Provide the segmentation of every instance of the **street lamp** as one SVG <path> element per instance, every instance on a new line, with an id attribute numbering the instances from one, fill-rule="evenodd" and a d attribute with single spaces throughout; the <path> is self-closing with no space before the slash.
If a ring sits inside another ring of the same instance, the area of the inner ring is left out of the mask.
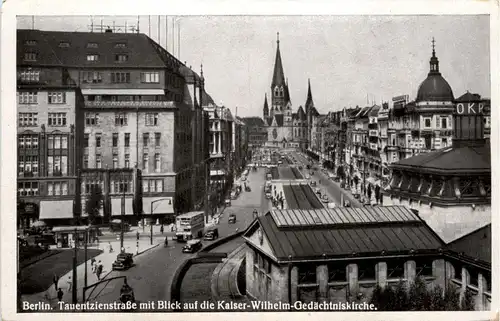
<path id="1" fill-rule="evenodd" d="M 153 205 L 158 202 L 168 200 L 167 198 L 160 198 L 162 199 L 158 199 L 151 202 L 151 208 L 150 213 L 151 217 L 150 230 L 150 243 L 152 246 L 153 242 Z"/>

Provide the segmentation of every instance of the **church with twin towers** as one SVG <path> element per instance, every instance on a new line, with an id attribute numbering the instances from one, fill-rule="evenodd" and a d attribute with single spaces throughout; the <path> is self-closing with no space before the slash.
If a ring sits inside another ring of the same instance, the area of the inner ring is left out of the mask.
<path id="1" fill-rule="evenodd" d="M 310 134 L 313 118 L 320 116 L 313 103 L 310 81 L 308 79 L 308 92 L 306 100 L 305 107 L 299 106 L 297 112 L 293 112 L 293 107 L 290 96 L 288 81 L 285 77 L 280 50 L 279 31 L 277 34 L 277 44 L 273 75 L 271 82 L 270 102 L 266 93 L 265 96 L 263 111 L 263 118 L 268 134 L 268 139 L 266 143 L 267 147 L 295 148 L 307 149 L 310 141 Z"/>

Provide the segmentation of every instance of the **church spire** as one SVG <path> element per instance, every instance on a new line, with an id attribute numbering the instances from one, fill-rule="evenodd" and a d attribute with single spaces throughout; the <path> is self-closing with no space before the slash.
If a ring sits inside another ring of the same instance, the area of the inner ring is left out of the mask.
<path id="1" fill-rule="evenodd" d="M 263 112 L 264 117 L 268 117 L 269 115 L 269 110 L 267 98 L 267 93 L 265 94 L 265 98 Z"/>
<path id="2" fill-rule="evenodd" d="M 306 103 L 305 102 L 306 114 L 307 114 L 310 109 L 314 107 L 314 104 L 312 96 L 311 88 L 310 79 L 308 79 L 308 91 Z"/>
<path id="3" fill-rule="evenodd" d="M 273 79 L 271 85 L 273 91 L 275 86 L 284 86 L 285 84 L 285 79 L 284 74 L 281 57 L 279 45 L 280 44 L 279 35 L 279 31 L 277 34 L 277 48 L 275 62 L 274 66 Z"/>
<path id="4" fill-rule="evenodd" d="M 429 74 L 439 74 L 439 62 L 435 52 L 435 40 L 433 36 L 432 41 L 432 56 L 430 60 L 430 70 Z"/>

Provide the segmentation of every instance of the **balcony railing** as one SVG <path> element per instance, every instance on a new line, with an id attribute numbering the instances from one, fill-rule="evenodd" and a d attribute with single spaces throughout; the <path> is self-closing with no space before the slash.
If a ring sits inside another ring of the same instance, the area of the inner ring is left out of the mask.
<path id="1" fill-rule="evenodd" d="M 176 102 L 170 101 L 85 101 L 85 108 L 143 108 L 141 107 L 148 108 L 177 108 L 178 106 Z"/>

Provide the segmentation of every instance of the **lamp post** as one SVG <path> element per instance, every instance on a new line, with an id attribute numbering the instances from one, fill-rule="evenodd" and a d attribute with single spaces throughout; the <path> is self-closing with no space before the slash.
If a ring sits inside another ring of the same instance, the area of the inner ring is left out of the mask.
<path id="1" fill-rule="evenodd" d="M 72 303 L 75 304 L 77 303 L 77 257 L 78 243 L 77 245 L 78 239 L 78 231 L 76 227 L 74 230 L 73 242 L 74 242 L 73 262 L 72 285 Z"/>
<path id="2" fill-rule="evenodd" d="M 153 205 L 158 202 L 167 200 L 167 198 L 160 198 L 162 199 L 158 199 L 151 202 L 150 209 L 151 220 L 150 229 L 150 243 L 152 246 L 153 242 L 153 223 L 152 225 L 153 219 Z"/>
<path id="3" fill-rule="evenodd" d="M 122 180 L 121 184 L 122 188 L 122 192 L 121 213 L 121 220 L 120 227 L 121 225 L 120 232 L 120 253 L 124 253 L 124 228 L 125 208 L 126 203 L 125 196 L 125 174 L 126 173 L 122 172 Z"/>

